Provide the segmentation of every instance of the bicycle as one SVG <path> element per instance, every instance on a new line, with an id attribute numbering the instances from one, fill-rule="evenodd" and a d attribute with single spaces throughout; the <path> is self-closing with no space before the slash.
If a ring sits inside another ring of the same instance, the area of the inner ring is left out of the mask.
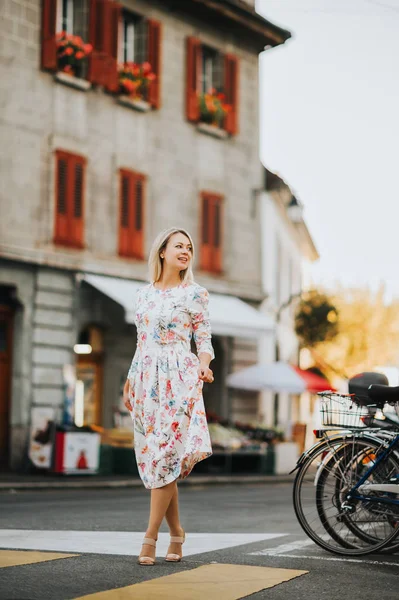
<path id="1" fill-rule="evenodd" d="M 320 393 L 323 425 L 329 428 L 319 431 L 320 440 L 300 457 L 296 467 L 298 471 L 295 479 L 293 492 L 294 506 L 299 523 L 310 538 L 323 548 L 336 554 L 359 556 L 386 549 L 392 551 L 399 549 L 399 482 L 389 481 L 399 474 L 399 432 L 389 429 L 377 430 L 368 426 L 371 409 L 382 408 L 387 401 L 394 405 L 399 415 L 399 388 L 388 388 L 384 386 L 371 386 L 368 395 L 368 402 L 352 396 L 325 392 Z M 342 429 L 337 433 L 332 433 L 332 429 Z"/>

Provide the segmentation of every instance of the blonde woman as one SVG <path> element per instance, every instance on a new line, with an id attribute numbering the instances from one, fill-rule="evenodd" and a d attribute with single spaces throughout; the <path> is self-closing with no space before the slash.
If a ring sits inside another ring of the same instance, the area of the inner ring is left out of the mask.
<path id="1" fill-rule="evenodd" d="M 138 562 L 142 565 L 155 565 L 155 548 L 160 526 L 165 516 L 171 536 L 166 561 L 179 562 L 182 557 L 182 547 L 185 537 L 179 515 L 177 480 L 187 477 L 196 463 L 210 456 L 212 452 L 202 395 L 203 382 L 213 383 L 213 374 L 209 365 L 214 356 L 208 312 L 208 291 L 194 282 L 192 270 L 194 246 L 190 235 L 185 230 L 173 228 L 161 233 L 155 240 L 149 256 L 150 283 L 138 291 L 136 301 L 137 347 L 124 388 L 124 400 L 134 422 L 134 446 L 139 473 L 146 488 L 151 490 L 150 513 L 148 525 Z M 198 358 L 189 350 L 192 334 L 196 343 Z"/>

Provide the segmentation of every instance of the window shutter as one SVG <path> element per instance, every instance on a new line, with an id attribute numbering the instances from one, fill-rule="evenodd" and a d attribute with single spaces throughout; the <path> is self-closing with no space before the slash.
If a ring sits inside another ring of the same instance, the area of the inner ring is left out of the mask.
<path id="1" fill-rule="evenodd" d="M 84 223 L 84 197 L 85 175 L 85 166 L 86 162 L 85 158 L 80 156 L 61 151 L 56 151 L 56 195 L 55 218 L 55 230 L 54 243 L 74 247 L 82 248 L 84 233 L 83 229 Z"/>
<path id="2" fill-rule="evenodd" d="M 120 205 L 119 228 L 119 256 L 143 259 L 144 255 L 144 217 L 145 195 L 145 176 L 128 170 L 120 169 Z"/>
<path id="3" fill-rule="evenodd" d="M 56 155 L 56 166 L 55 205 L 55 234 L 54 239 L 55 243 L 64 244 L 68 242 L 69 227 L 68 210 L 68 156 L 63 153 L 57 152 Z"/>
<path id="4" fill-rule="evenodd" d="M 162 32 L 161 25 L 158 21 L 152 20 L 148 20 L 148 61 L 151 65 L 152 69 L 157 78 L 150 84 L 148 98 L 149 102 L 155 109 L 159 109 L 161 104 L 160 91 L 161 93 L 161 46 Z"/>
<path id="5" fill-rule="evenodd" d="M 196 123 L 199 119 L 200 114 L 199 109 L 199 100 L 198 96 L 199 92 L 199 83 L 201 63 L 201 41 L 193 37 L 187 37 L 186 74 L 186 115 L 188 120 Z"/>
<path id="6" fill-rule="evenodd" d="M 222 206 L 223 196 L 207 192 L 202 192 L 201 197 L 202 206 L 201 227 L 201 241 L 200 264 L 201 269 L 211 272 L 220 273 L 222 269 Z"/>
<path id="7" fill-rule="evenodd" d="M 42 18 L 41 41 L 41 67 L 44 69 L 53 70 L 57 70 L 57 58 L 56 35 L 56 18 L 57 2 L 53 0 L 43 0 L 42 5 Z"/>
<path id="8" fill-rule="evenodd" d="M 118 72 L 117 68 L 118 56 L 118 44 L 119 26 L 121 18 L 121 5 L 111 1 L 108 5 L 108 17 L 106 20 L 106 29 L 105 34 L 107 41 L 109 54 L 107 64 L 108 70 L 107 83 L 106 88 L 110 91 L 115 93 L 118 89 Z"/>
<path id="9" fill-rule="evenodd" d="M 201 239 L 200 262 L 200 268 L 207 271 L 211 269 L 212 243 L 212 223 L 211 219 L 212 207 L 212 202 L 210 196 L 205 191 L 201 195 L 202 210 L 201 221 Z"/>
<path id="10" fill-rule="evenodd" d="M 239 108 L 238 87 L 238 60 L 236 56 L 229 54 L 225 55 L 225 56 L 225 87 L 226 103 L 231 106 L 231 110 L 227 115 L 225 121 L 225 130 L 232 135 L 238 134 L 238 112 Z"/>
<path id="11" fill-rule="evenodd" d="M 70 212 L 71 234 L 71 243 L 76 247 L 83 247 L 84 243 L 83 237 L 84 235 L 83 227 L 84 221 L 84 182 L 85 159 L 82 157 L 75 156 L 71 161 L 71 172 L 73 187 L 71 191 Z"/>
<path id="12" fill-rule="evenodd" d="M 118 26 L 120 16 L 121 8 L 119 4 L 105 0 L 90 0 L 89 31 L 89 40 L 93 47 L 93 50 L 89 58 L 89 79 L 92 83 L 103 86 L 110 91 L 116 91 L 117 87 L 117 60 Z"/>
<path id="13" fill-rule="evenodd" d="M 122 171 L 120 173 L 120 210 L 119 233 L 119 255 L 124 256 L 129 256 L 129 225 L 130 217 L 129 219 L 130 211 L 130 175 Z"/>

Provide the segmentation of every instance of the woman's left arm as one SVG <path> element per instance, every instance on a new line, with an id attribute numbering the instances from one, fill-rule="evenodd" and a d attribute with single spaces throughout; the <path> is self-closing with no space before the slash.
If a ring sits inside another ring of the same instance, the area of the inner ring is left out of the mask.
<path id="1" fill-rule="evenodd" d="M 206 289 L 197 286 L 191 299 L 189 309 L 192 322 L 193 332 L 198 354 L 200 365 L 198 370 L 200 379 L 209 383 L 213 382 L 213 374 L 209 366 L 210 362 L 214 359 L 214 352 L 211 341 L 211 329 L 209 317 L 209 295 Z"/>

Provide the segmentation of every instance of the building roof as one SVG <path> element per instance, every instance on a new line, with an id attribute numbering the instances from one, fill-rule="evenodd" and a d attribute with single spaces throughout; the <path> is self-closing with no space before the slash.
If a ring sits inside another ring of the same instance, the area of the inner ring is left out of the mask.
<path id="1" fill-rule="evenodd" d="M 266 46 L 274 47 L 282 44 L 292 36 L 290 32 L 272 23 L 264 18 L 256 12 L 255 7 L 244 0 L 166 0 L 171 4 L 177 8 L 194 13 L 201 16 L 209 22 L 215 23 L 221 28 L 226 28 L 230 31 L 243 34 L 244 33 L 251 34 L 251 39 L 256 45 L 258 51 L 260 52 L 264 50 Z"/>
<path id="2" fill-rule="evenodd" d="M 285 193 L 280 195 L 285 198 L 288 196 L 289 200 L 284 206 L 284 209 L 287 209 L 289 204 L 293 201 L 299 206 L 303 204 L 296 198 L 288 184 L 277 174 L 264 167 L 264 189 L 268 192 L 283 192 Z M 320 257 L 311 235 L 303 218 L 300 218 L 299 221 L 294 223 L 297 232 L 299 237 L 300 246 L 303 253 L 310 261 L 315 261 Z M 282 200 L 279 204 L 283 204 Z"/>

